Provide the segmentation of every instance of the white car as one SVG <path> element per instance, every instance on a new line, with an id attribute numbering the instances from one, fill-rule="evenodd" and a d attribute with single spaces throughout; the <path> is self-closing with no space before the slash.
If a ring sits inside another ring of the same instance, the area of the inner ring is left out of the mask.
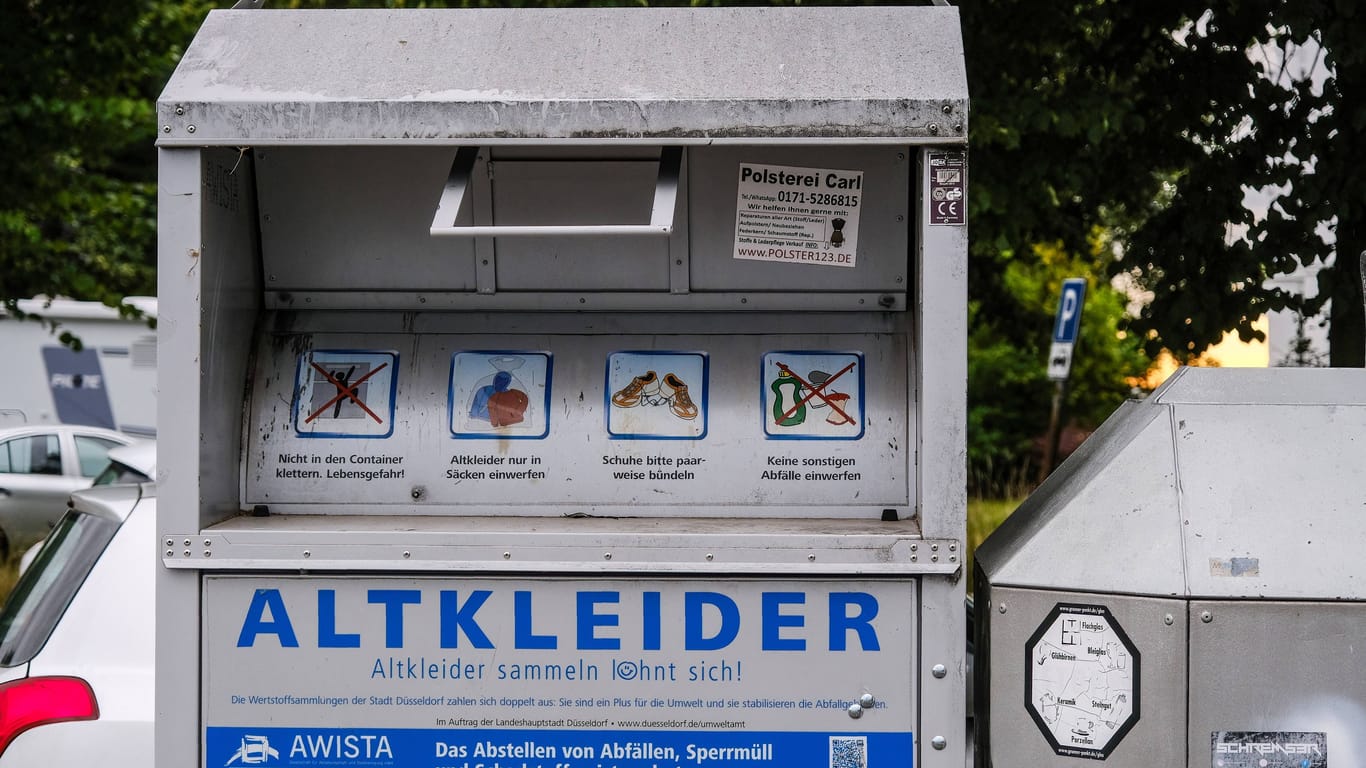
<path id="1" fill-rule="evenodd" d="M 112 448 L 143 442 L 136 438 L 108 429 L 75 425 L 44 425 L 0 429 L 0 558 L 7 557 L 12 547 L 20 547 L 42 538 L 65 510 L 68 497 L 74 491 L 89 487 L 94 479 L 108 464 L 107 454 Z"/>
<path id="2" fill-rule="evenodd" d="M 72 494 L 70 509 L 61 517 L 0 612 L 0 768 L 148 765 L 154 745 L 154 583 L 157 561 L 149 544 L 155 537 L 155 488 L 154 484 L 102 486 Z"/>

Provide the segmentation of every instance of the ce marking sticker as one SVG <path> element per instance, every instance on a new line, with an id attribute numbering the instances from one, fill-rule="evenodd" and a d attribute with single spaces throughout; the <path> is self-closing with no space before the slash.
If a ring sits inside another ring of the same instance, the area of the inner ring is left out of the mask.
<path id="1" fill-rule="evenodd" d="M 965 194 L 966 190 L 966 158 L 963 152 L 931 152 L 928 156 L 929 190 L 929 224 L 934 225 L 962 226 L 966 224 Z"/>

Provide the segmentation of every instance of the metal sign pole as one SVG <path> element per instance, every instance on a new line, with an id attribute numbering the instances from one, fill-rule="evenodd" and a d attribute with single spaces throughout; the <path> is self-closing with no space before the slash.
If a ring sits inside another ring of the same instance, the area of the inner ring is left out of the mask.
<path id="1" fill-rule="evenodd" d="M 1086 289 L 1086 280 L 1082 278 L 1068 278 L 1063 284 L 1056 316 L 1048 364 L 1048 377 L 1056 383 L 1042 460 L 1037 482 L 1042 483 L 1052 470 L 1056 458 L 1060 437 L 1063 410 L 1074 352 L 1079 336 L 1079 330 Z"/>

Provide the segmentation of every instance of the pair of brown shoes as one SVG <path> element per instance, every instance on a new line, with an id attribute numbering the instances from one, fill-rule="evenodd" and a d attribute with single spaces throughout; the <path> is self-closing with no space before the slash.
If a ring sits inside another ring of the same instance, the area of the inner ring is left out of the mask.
<path id="1" fill-rule="evenodd" d="M 696 418 L 699 410 L 690 397 L 687 385 L 673 373 L 667 373 L 661 378 L 652 369 L 643 374 L 636 376 L 624 387 L 612 395 L 611 402 L 621 408 L 634 407 L 643 403 L 652 404 L 661 404 L 667 402 L 672 413 L 679 418 L 689 420 Z M 658 398 L 661 402 L 653 402 Z"/>

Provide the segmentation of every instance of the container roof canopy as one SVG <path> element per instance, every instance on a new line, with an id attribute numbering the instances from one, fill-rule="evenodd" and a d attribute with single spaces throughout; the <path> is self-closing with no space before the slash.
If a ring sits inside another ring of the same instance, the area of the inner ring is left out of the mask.
<path id="1" fill-rule="evenodd" d="M 977 549 L 976 558 L 991 584 L 1030 588 L 1195 598 L 1366 599 L 1366 568 L 1358 550 L 1366 535 L 1366 474 L 1361 471 L 1366 449 L 1366 371 L 1359 369 L 1218 369 L 1182 368 L 1145 402 L 1128 404 L 1115 414 Z"/>
<path id="2" fill-rule="evenodd" d="M 954 7 L 895 7 L 827 8 L 344 10 L 221 10 L 210 12 L 158 101 L 161 145 L 420 143 L 637 140 L 664 143 L 806 139 L 961 144 L 966 141 L 968 100 L 959 17 Z"/>

